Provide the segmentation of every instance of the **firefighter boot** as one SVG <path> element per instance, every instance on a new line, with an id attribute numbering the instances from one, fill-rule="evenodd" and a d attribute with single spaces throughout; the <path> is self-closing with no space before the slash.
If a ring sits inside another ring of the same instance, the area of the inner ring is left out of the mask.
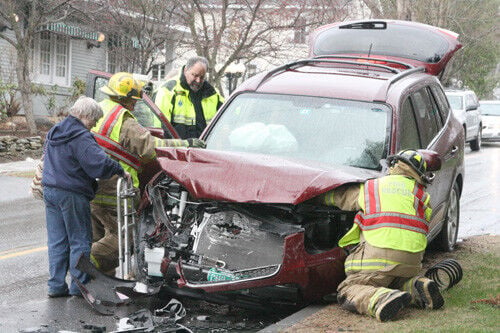
<path id="1" fill-rule="evenodd" d="M 441 308 L 444 304 L 444 300 L 439 290 L 439 288 L 436 282 L 430 279 L 423 277 L 419 277 L 414 280 L 413 286 L 413 290 L 412 294 L 415 303 L 418 307 L 428 309 L 437 309 Z"/>
<path id="2" fill-rule="evenodd" d="M 399 311 L 411 303 L 411 296 L 408 292 L 404 292 L 399 290 L 394 290 L 386 288 L 380 288 L 372 297 L 370 301 L 375 306 L 369 306 L 372 308 L 370 312 L 378 321 L 384 322 L 389 320 L 396 316 Z"/>

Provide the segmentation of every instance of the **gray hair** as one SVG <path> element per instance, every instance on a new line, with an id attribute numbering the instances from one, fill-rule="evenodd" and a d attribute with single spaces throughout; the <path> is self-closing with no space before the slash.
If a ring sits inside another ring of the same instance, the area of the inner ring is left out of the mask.
<path id="1" fill-rule="evenodd" d="M 188 59 L 185 66 L 186 69 L 190 69 L 192 67 L 197 63 L 202 63 L 208 71 L 208 60 L 204 57 L 199 56 L 195 56 Z"/>
<path id="2" fill-rule="evenodd" d="M 84 118 L 97 121 L 103 116 L 103 112 L 101 106 L 93 99 L 89 97 L 84 96 L 80 96 L 74 104 L 69 110 L 69 114 L 79 119 L 83 119 Z"/>

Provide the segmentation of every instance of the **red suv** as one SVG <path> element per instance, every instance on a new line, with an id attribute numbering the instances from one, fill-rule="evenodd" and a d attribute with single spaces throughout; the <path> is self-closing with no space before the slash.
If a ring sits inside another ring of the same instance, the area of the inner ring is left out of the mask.
<path id="1" fill-rule="evenodd" d="M 172 294 L 249 307 L 302 305 L 335 291 L 344 276 L 343 264 L 346 254 L 337 242 L 352 225 L 355 213 L 316 204 L 315 197 L 343 184 L 358 182 L 383 175 L 387 167 L 384 161 L 387 156 L 407 148 L 420 149 L 427 157 L 433 183 L 427 188 L 431 195 L 433 211 L 429 237 L 445 250 L 451 251 L 455 245 L 459 220 L 459 200 L 463 184 L 464 137 L 461 125 L 453 115 L 437 75 L 444 70 L 446 63 L 460 46 L 456 35 L 448 31 L 412 22 L 392 21 L 363 21 L 334 24 L 320 28 L 312 35 L 311 58 L 290 63 L 249 79 L 234 92 L 202 135 L 208 149 L 156 149 L 162 170 L 147 185 L 141 206 L 141 216 L 135 241 L 137 268 L 135 275 L 139 281 L 149 284 L 160 283 Z"/>

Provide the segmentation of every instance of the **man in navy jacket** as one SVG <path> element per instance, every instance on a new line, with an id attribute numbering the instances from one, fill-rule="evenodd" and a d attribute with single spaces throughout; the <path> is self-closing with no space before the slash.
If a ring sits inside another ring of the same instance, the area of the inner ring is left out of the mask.
<path id="1" fill-rule="evenodd" d="M 96 101 L 87 97 L 80 97 L 69 111 L 69 115 L 62 121 L 54 126 L 47 134 L 44 150 L 44 161 L 42 181 L 44 198 L 46 209 L 46 219 L 48 239 L 49 272 L 48 289 L 48 297 L 61 297 L 70 295 L 81 296 L 79 289 L 73 278 L 83 283 L 88 282 L 88 275 L 75 268 L 78 260 L 82 254 L 90 256 L 92 236 L 90 212 L 90 201 L 94 198 L 97 187 L 96 178 L 109 178 L 116 174 L 128 177 L 128 175 L 118 163 L 107 156 L 89 131 L 103 115 L 102 109 Z M 69 289 L 65 280 L 68 269 L 72 277 Z"/>

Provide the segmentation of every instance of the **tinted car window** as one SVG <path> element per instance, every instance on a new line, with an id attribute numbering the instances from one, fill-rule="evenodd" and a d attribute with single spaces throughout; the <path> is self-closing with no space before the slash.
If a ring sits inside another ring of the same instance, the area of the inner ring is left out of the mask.
<path id="1" fill-rule="evenodd" d="M 416 123 L 414 111 L 409 99 L 406 99 L 403 105 L 401 110 L 400 125 L 400 145 L 399 150 L 406 149 L 411 149 L 422 148 L 419 138 L 417 123 Z"/>
<path id="2" fill-rule="evenodd" d="M 257 153 L 323 162 L 335 165 L 347 165 L 378 170 L 380 159 L 385 158 L 388 136 L 388 122 L 390 110 L 386 105 L 381 104 L 304 96 L 245 93 L 237 96 L 225 110 L 206 139 L 208 149 Z"/>
<path id="3" fill-rule="evenodd" d="M 437 86 L 430 86 L 431 90 L 434 97 L 438 105 L 442 120 L 443 124 L 445 123 L 448 117 L 450 110 L 446 97 L 446 96 L 441 88 Z"/>
<path id="4" fill-rule="evenodd" d="M 101 77 L 97 77 L 96 76 L 95 81 L 93 96 L 94 99 L 99 102 L 103 100 L 106 96 L 100 89 L 108 84 L 109 79 Z"/>
<path id="5" fill-rule="evenodd" d="M 434 118 L 437 128 L 438 131 L 442 128 L 444 121 L 441 117 L 441 115 L 439 111 L 439 108 L 435 99 L 430 90 L 430 88 L 426 88 L 427 91 L 431 105 L 431 112 L 430 114 L 431 118 Z"/>
<path id="6" fill-rule="evenodd" d="M 412 96 L 412 101 L 418 121 L 420 125 L 420 129 L 422 143 L 423 147 L 427 147 L 427 146 L 437 134 L 440 128 L 438 126 L 436 118 L 437 110 L 433 106 L 433 104 L 429 95 L 427 89 L 423 88 L 416 92 Z"/>
<path id="7" fill-rule="evenodd" d="M 365 54 L 370 53 L 380 55 L 386 55 L 421 61 L 429 63 L 436 63 L 441 59 L 448 49 L 448 44 L 444 38 L 435 34 L 431 34 L 424 29 L 409 26 L 397 25 L 387 25 L 387 29 L 365 29 L 353 28 L 349 29 L 334 27 L 319 34 L 313 48 L 314 54 L 318 55 L 341 54 L 351 53 L 352 54 Z"/>

